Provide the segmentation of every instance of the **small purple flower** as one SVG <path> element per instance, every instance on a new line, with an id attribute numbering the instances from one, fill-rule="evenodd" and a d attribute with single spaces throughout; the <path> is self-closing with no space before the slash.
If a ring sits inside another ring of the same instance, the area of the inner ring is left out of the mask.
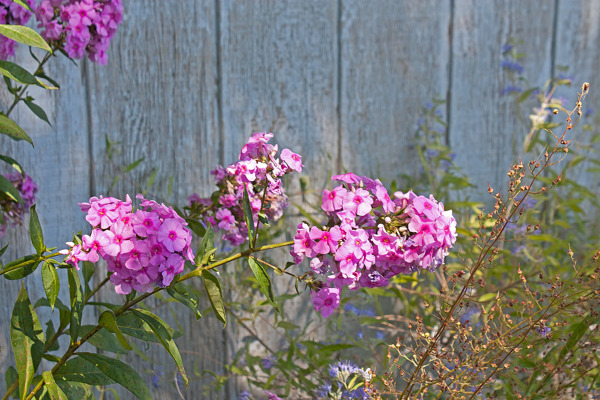
<path id="1" fill-rule="evenodd" d="M 504 60 L 500 63 L 502 68 L 510 71 L 515 72 L 519 75 L 523 73 L 524 67 L 516 62 L 508 60 Z"/>
<path id="2" fill-rule="evenodd" d="M 518 93 L 522 92 L 522 89 L 517 86 L 513 85 L 507 85 L 501 90 L 500 94 L 501 96 L 506 95 L 512 93 Z"/>

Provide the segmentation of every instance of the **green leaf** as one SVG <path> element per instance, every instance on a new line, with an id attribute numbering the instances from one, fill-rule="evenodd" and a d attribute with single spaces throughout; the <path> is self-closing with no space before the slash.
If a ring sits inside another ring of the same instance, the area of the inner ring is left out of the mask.
<path id="1" fill-rule="evenodd" d="M 50 48 L 48 44 L 37 32 L 32 29 L 25 26 L 15 25 L 0 25 L 0 34 L 5 36 L 20 43 L 30 46 L 39 48 L 45 50 L 50 53 L 52 53 L 52 49 Z"/>
<path id="2" fill-rule="evenodd" d="M 43 109 L 32 101 L 26 99 L 24 101 L 28 108 L 39 118 L 47 123 L 48 123 L 48 125 L 52 126 L 48 119 L 47 115 Z"/>
<path id="3" fill-rule="evenodd" d="M 51 88 L 56 89 L 60 89 L 60 85 L 54 80 L 42 72 L 43 73 L 36 73 L 36 76 L 44 79 L 51 83 L 54 86 Z M 46 85 L 45 87 L 47 87 Z M 39 83 L 39 80 L 38 81 Z"/>
<path id="4" fill-rule="evenodd" d="M 18 374 L 15 368 L 12 365 L 7 368 L 5 375 L 5 378 L 6 388 L 8 388 L 12 386 L 14 382 L 16 382 L 18 378 Z M 13 391 L 13 396 L 18 398 L 18 395 L 14 395 L 17 393 Z"/>
<path id="5" fill-rule="evenodd" d="M 12 182 L 2 175 L 0 175 L 0 192 L 4 193 L 12 200 L 20 204 L 24 204 L 23 203 L 21 196 L 17 188 L 13 184 Z"/>
<path id="6" fill-rule="evenodd" d="M 60 290 L 60 283 L 59 279 L 58 274 L 54 266 L 49 262 L 45 261 L 42 266 L 42 277 L 44 289 L 48 300 L 52 309 L 53 309 Z"/>
<path id="7" fill-rule="evenodd" d="M 272 288 L 271 281 L 269 277 L 263 264 L 259 261 L 253 257 L 249 257 L 248 262 L 251 269 L 259 284 L 260 289 L 263 294 L 267 297 L 267 299 L 276 310 L 279 311 L 278 307 L 274 299 Z"/>
<path id="8" fill-rule="evenodd" d="M 214 232 L 210 226 L 209 226 L 205 233 L 196 253 L 195 266 L 201 266 L 207 264 L 211 256 L 216 250 L 214 246 Z"/>
<path id="9" fill-rule="evenodd" d="M 80 400 L 94 400 L 94 396 L 90 386 L 86 384 L 75 382 L 67 382 L 59 380 L 56 380 L 57 385 L 63 390 L 66 395 L 68 399 L 73 400 L 75 399 Z"/>
<path id="10" fill-rule="evenodd" d="M 216 317 L 226 326 L 227 323 L 225 309 L 222 296 L 222 292 L 220 284 L 216 276 L 214 276 L 211 272 L 207 270 L 203 270 L 202 275 L 205 287 L 213 310 Z"/>
<path id="11" fill-rule="evenodd" d="M 117 324 L 116 318 L 114 312 L 110 310 L 106 310 L 100 315 L 98 323 L 107 330 L 115 334 L 119 342 L 124 348 L 128 350 L 132 350 L 132 348 L 129 344 L 124 336 L 120 330 Z"/>
<path id="12" fill-rule="evenodd" d="M 1 249 L 0 250 L 0 258 L 3 255 L 7 248 L 8 248 L 9 244 L 8 244 Z"/>
<path id="13" fill-rule="evenodd" d="M 69 400 L 66 395 L 62 390 L 56 383 L 52 374 L 52 372 L 48 371 L 44 371 L 42 375 L 43 375 L 43 379 L 47 390 L 51 400 Z"/>
<path id="14" fill-rule="evenodd" d="M 291 330 L 300 328 L 299 327 L 299 326 L 294 324 L 287 321 L 280 321 L 277 325 L 277 326 L 286 330 Z"/>
<path id="15" fill-rule="evenodd" d="M 100 386 L 112 384 L 116 382 L 110 378 L 92 364 L 79 357 L 75 357 L 68 360 L 55 374 L 55 381 L 74 382 L 78 382 L 93 385 L 100 385 Z"/>
<path id="16" fill-rule="evenodd" d="M 16 141 L 24 140 L 28 142 L 33 146 L 33 142 L 31 138 L 13 121 L 4 115 L 0 115 L 0 133 L 7 135 L 12 139 Z"/>
<path id="17" fill-rule="evenodd" d="M 199 320 L 202 316 L 198 308 L 200 299 L 200 295 L 198 291 L 194 288 L 186 285 L 182 283 L 177 283 L 171 286 L 166 290 L 173 298 L 183 304 L 187 307 L 194 311 L 196 319 Z"/>
<path id="18" fill-rule="evenodd" d="M 204 237 L 206 233 L 206 228 L 199 222 L 195 220 L 190 218 L 191 219 L 186 219 L 187 224 L 188 222 L 188 227 L 199 237 Z"/>
<path id="19" fill-rule="evenodd" d="M 129 351 L 123 347 L 115 336 L 109 330 L 101 329 L 92 336 L 87 340 L 87 342 L 99 349 L 105 351 L 122 354 L 125 354 Z M 86 335 L 96 327 L 92 325 L 83 325 L 79 327 L 78 333 L 81 338 Z"/>
<path id="20" fill-rule="evenodd" d="M 30 238 L 33 246 L 40 255 L 45 251 L 45 247 L 43 239 L 43 234 L 38 215 L 36 211 L 36 206 L 35 204 L 30 207 L 30 217 L 29 222 Z"/>
<path id="21" fill-rule="evenodd" d="M 2 272 L 5 278 L 9 280 L 13 280 L 20 279 L 33 273 L 37 268 L 41 260 L 38 254 L 32 254 L 20 258 L 11 262 L 6 264 Z M 23 263 L 27 263 L 17 268 L 11 270 L 8 272 L 3 272 Z"/>
<path id="22" fill-rule="evenodd" d="M 35 12 L 36 11 L 32 10 L 30 6 L 25 2 L 21 0 L 10 0 L 17 4 L 23 7 L 29 11 L 31 12 Z"/>
<path id="23" fill-rule="evenodd" d="M 42 328 L 36 313 L 29 299 L 24 283 L 23 283 L 14 306 L 11 318 L 10 327 L 10 334 L 12 347 L 19 379 L 19 391 L 21 396 L 21 400 L 25 399 L 36 370 L 41 360 L 43 352 L 45 339 Z"/>
<path id="24" fill-rule="evenodd" d="M 243 202 L 243 208 L 246 222 L 248 229 L 249 243 L 249 247 L 252 248 L 254 247 L 255 233 L 256 229 L 254 224 L 253 215 L 249 200 L 249 197 L 246 186 L 244 183 Z"/>
<path id="25" fill-rule="evenodd" d="M 16 170 L 25 178 L 25 174 L 23 169 L 19 163 L 15 160 L 10 157 L 4 155 L 0 155 L 0 160 L 2 160 L 13 167 Z"/>
<path id="26" fill-rule="evenodd" d="M 148 324 L 163 346 L 172 357 L 177 365 L 178 369 L 184 380 L 187 389 L 188 384 L 188 380 L 179 351 L 175 343 L 168 330 L 169 326 L 157 316 L 144 309 L 131 310 L 137 317 L 141 319 L 147 324 Z"/>
<path id="27" fill-rule="evenodd" d="M 127 389 L 139 399 L 142 400 L 152 400 L 151 394 L 140 375 L 132 368 L 128 365 L 118 360 L 99 354 L 82 352 L 76 354 L 80 357 L 92 364 L 107 376 Z"/>
<path id="28" fill-rule="evenodd" d="M 27 85 L 38 85 L 38 82 L 34 75 L 30 73 L 25 69 L 18 65 L 9 61 L 0 60 L 0 73 L 5 76 L 19 83 Z"/>
<path id="29" fill-rule="evenodd" d="M 148 342 L 159 342 L 159 340 L 149 326 L 130 311 L 128 311 L 117 317 L 117 323 L 123 334 Z M 183 335 L 181 332 L 173 330 L 172 328 L 168 328 L 168 331 L 171 337 L 175 339 Z"/>
<path id="30" fill-rule="evenodd" d="M 79 276 L 77 270 L 74 268 L 68 268 L 68 279 L 70 299 L 70 329 L 71 344 L 75 343 L 78 338 L 78 331 L 81 323 L 83 304 L 83 295 Z"/>
<path id="31" fill-rule="evenodd" d="M 126 168 L 122 171 L 126 173 L 131 171 L 137 167 L 144 159 L 145 158 L 140 158 L 127 166 Z"/>

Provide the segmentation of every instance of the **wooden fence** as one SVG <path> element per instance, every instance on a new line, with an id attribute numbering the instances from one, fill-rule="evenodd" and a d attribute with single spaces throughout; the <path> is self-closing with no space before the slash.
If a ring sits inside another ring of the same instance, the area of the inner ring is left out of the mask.
<path id="1" fill-rule="evenodd" d="M 35 149 L 25 143 L 0 139 L 3 153 L 17 158 L 39 185 L 38 212 L 49 245 L 61 247 L 76 231 L 89 229 L 77 205 L 92 195 L 106 194 L 115 176 L 115 168 L 143 158 L 138 168 L 115 185 L 111 194 L 118 196 L 134 192 L 154 168 L 159 168 L 154 190 L 160 199 L 182 204 L 193 191 L 207 196 L 213 189 L 209 171 L 218 163 L 232 163 L 251 132 L 273 129 L 276 142 L 303 155 L 305 172 L 315 187 L 322 187 L 332 174 L 346 170 L 387 180 L 417 172 L 419 162 L 411 148 L 422 106 L 436 96 L 446 100 L 442 115 L 449 123 L 445 138 L 456 155 L 456 161 L 478 186 L 473 197 L 482 199 L 488 183 L 498 186 L 504 181 L 506 168 L 519 156 L 515 152 L 527 131 L 515 116 L 513 99 L 502 91 L 512 83 L 503 64 L 503 45 L 514 42 L 524 57 L 519 62 L 531 86 L 542 86 L 546 80 L 560 73 L 559 66 L 567 66 L 574 87 L 559 93 L 573 103 L 583 80 L 592 83 L 586 107 L 597 108 L 599 97 L 596 82 L 600 60 L 600 0 L 442 0 L 204 1 L 182 0 L 156 1 L 126 0 L 124 20 L 110 48 L 108 66 L 98 66 L 85 61 L 74 64 L 64 59 L 51 60 L 47 73 L 61 83 L 60 91 L 37 91 L 34 96 L 48 113 L 52 127 L 35 118 L 27 108 L 17 108 L 14 118 L 34 139 Z M 209 369 L 222 372 L 236 347 L 239 331 L 223 329 L 211 315 L 197 322 L 189 311 L 178 318 L 185 336 L 178 341 L 190 371 Z M 13 362 L 7 324 L 20 284 L 2 279 L 0 283 L 0 374 Z M 164 371 L 160 387 L 154 390 L 156 399 L 180 399 L 169 375 L 173 363 L 161 348 L 142 349 Z M 189 399 L 236 399 L 240 389 L 236 380 L 217 392 L 202 393 L 206 378 L 193 379 L 185 397 Z M 32 250 L 25 229 L 15 228 L 0 243 L 11 243 L 3 261 Z M 135 355 L 124 357 L 151 383 L 154 366 Z M 38 273 L 25 280 L 29 293 L 34 299 L 44 291 Z M 107 136 L 120 150 L 110 162 L 106 155 Z M 33 69 L 24 48 L 17 59 Z M 171 198 L 165 189 L 173 176 Z M 0 379 L 0 393 L 5 393 L 4 379 Z M 122 398 L 132 396 L 119 388 Z"/>

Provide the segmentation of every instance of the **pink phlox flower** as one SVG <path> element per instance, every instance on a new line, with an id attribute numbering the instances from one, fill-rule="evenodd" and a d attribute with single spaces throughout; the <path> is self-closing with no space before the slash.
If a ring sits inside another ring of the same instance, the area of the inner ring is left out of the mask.
<path id="1" fill-rule="evenodd" d="M 375 180 L 376 184 L 374 188 L 374 192 L 375 196 L 380 203 L 384 212 L 388 213 L 393 212 L 396 206 L 390 197 L 386 189 L 379 180 Z"/>
<path id="2" fill-rule="evenodd" d="M 219 197 L 219 203 L 225 207 L 227 208 L 231 208 L 235 206 L 239 203 L 239 199 L 235 196 L 231 194 L 226 194 Z"/>
<path id="3" fill-rule="evenodd" d="M 428 220 L 433 221 L 441 215 L 439 209 L 437 202 L 431 198 L 431 200 L 423 196 L 417 196 L 412 203 L 412 207 L 415 212 L 421 215 L 426 216 Z"/>
<path id="4" fill-rule="evenodd" d="M 276 180 L 269 179 L 268 188 L 268 192 L 272 195 L 282 195 L 283 193 L 281 180 L 278 179 Z"/>
<path id="5" fill-rule="evenodd" d="M 377 250 L 377 255 L 387 255 L 390 251 L 394 251 L 397 249 L 399 240 L 396 236 L 389 234 L 383 227 L 379 227 L 378 233 L 372 236 L 372 241 L 375 245 Z"/>
<path id="6" fill-rule="evenodd" d="M 373 201 L 368 191 L 358 188 L 353 192 L 348 192 L 344 197 L 343 205 L 343 209 L 351 212 L 358 216 L 362 216 L 368 214 L 372 209 L 371 205 Z"/>
<path id="7" fill-rule="evenodd" d="M 344 198 L 348 192 L 343 186 L 338 186 L 331 191 L 327 190 L 324 190 L 322 198 L 322 209 L 327 212 L 334 212 L 342 209 Z"/>
<path id="8" fill-rule="evenodd" d="M 368 234 L 365 230 L 361 229 L 355 229 L 357 230 L 352 230 L 347 233 L 343 247 L 346 247 L 349 251 L 353 252 L 356 257 L 361 262 L 367 254 L 372 254 L 373 250 L 372 244 L 370 243 Z"/>
<path id="9" fill-rule="evenodd" d="M 103 231 L 99 229 L 93 229 L 90 235 L 84 235 L 82 238 L 83 248 L 88 251 L 88 261 L 94 263 L 99 261 L 99 252 L 101 252 L 104 247 L 110 245 L 110 240 L 107 234 Z"/>
<path id="10" fill-rule="evenodd" d="M 103 251 L 107 254 L 114 257 L 120 254 L 125 254 L 129 252 L 133 249 L 133 244 L 131 240 L 135 235 L 131 226 L 118 221 L 112 225 L 108 231 L 105 231 L 110 240 L 110 244 L 104 247 L 103 246 Z"/>
<path id="11" fill-rule="evenodd" d="M 173 218 L 164 220 L 158 231 L 157 235 L 158 241 L 162 243 L 170 252 L 181 251 L 187 243 L 187 237 L 189 233 L 177 220 Z"/>
<path id="12" fill-rule="evenodd" d="M 436 228 L 442 235 L 442 239 L 438 239 L 444 247 L 448 248 L 452 246 L 456 241 L 457 236 L 456 231 L 456 221 L 452 215 L 452 211 L 450 210 L 445 212 L 435 221 Z"/>
<path id="13" fill-rule="evenodd" d="M 64 49 L 67 54 L 70 58 L 79 59 L 83 58 L 87 44 L 87 41 L 83 41 L 79 38 L 73 35 L 69 35 L 71 36 L 67 36 L 66 45 L 65 43 Z"/>
<path id="14" fill-rule="evenodd" d="M 74 7 L 73 12 L 69 21 L 70 25 L 72 18 L 76 15 L 81 23 L 86 26 L 91 25 L 93 20 L 96 18 L 96 12 L 93 3 L 87 3 L 84 1 L 75 4 Z"/>
<path id="15" fill-rule="evenodd" d="M 91 205 L 85 218 L 93 227 L 100 226 L 100 228 L 104 230 L 109 228 L 118 218 L 119 216 L 118 212 L 114 211 L 114 205 L 110 204 L 104 204 L 100 201 L 94 201 Z"/>
<path id="16" fill-rule="evenodd" d="M 339 272 L 341 273 L 344 278 L 349 278 L 357 270 L 359 262 L 359 257 L 358 259 L 353 251 L 345 246 L 341 246 L 335 254 L 335 259 L 338 263 Z"/>
<path id="17" fill-rule="evenodd" d="M 228 231 L 236 222 L 234 217 L 228 209 L 219 209 L 221 210 L 217 211 L 216 216 L 217 220 L 219 220 L 218 227 L 221 229 Z"/>
<path id="18" fill-rule="evenodd" d="M 38 6 L 35 11 L 36 18 L 40 21 L 40 25 L 45 25 L 49 23 L 53 19 L 54 15 L 54 10 L 52 6 L 48 0 L 42 0 Z"/>
<path id="19" fill-rule="evenodd" d="M 314 241 L 318 241 L 314 247 L 314 249 L 317 253 L 322 254 L 334 253 L 339 247 L 339 242 L 342 238 L 342 234 L 339 227 L 335 226 L 330 230 L 321 230 L 314 226 L 310 230 L 309 237 Z"/>
<path id="20" fill-rule="evenodd" d="M 292 152 L 287 148 L 282 150 L 280 156 L 282 161 L 286 163 L 287 167 L 293 170 L 301 173 L 303 165 L 301 160 L 301 156 L 297 154 Z"/>
<path id="21" fill-rule="evenodd" d="M 156 236 L 152 235 L 146 239 L 148 245 L 150 250 L 150 264 L 157 266 L 163 263 L 167 258 L 170 253 L 163 244 L 158 241 Z"/>
<path id="22" fill-rule="evenodd" d="M 253 182 L 256 180 L 256 176 L 257 162 L 253 158 L 248 160 L 240 161 L 234 164 L 227 168 L 227 172 L 232 175 L 236 175 L 241 182 Z"/>
<path id="23" fill-rule="evenodd" d="M 143 240 L 134 240 L 132 241 L 133 245 L 133 249 L 128 253 L 129 257 L 125 263 L 125 267 L 131 270 L 138 271 L 150 264 L 150 248 L 147 242 Z"/>
<path id="24" fill-rule="evenodd" d="M 216 182 L 219 183 L 225 178 L 226 174 L 226 170 L 220 165 L 218 165 L 216 169 L 211 171 L 210 174 L 213 175 Z"/>
<path id="25" fill-rule="evenodd" d="M 247 143 L 242 149 L 239 156 L 239 160 L 245 160 L 253 158 L 258 158 L 262 155 L 269 155 L 273 149 L 273 146 L 267 144 L 270 139 L 274 136 L 273 133 L 259 132 L 255 132 L 250 138 Z"/>
<path id="26" fill-rule="evenodd" d="M 156 234 L 161 224 L 160 218 L 156 213 L 151 211 L 149 212 L 141 210 L 137 210 L 133 215 L 131 222 L 134 231 L 138 236 L 143 237 L 147 237 Z"/>
<path id="27" fill-rule="evenodd" d="M 437 235 L 436 229 L 434 223 L 428 220 L 423 220 L 419 215 L 415 215 L 415 216 L 411 218 L 407 228 L 412 232 L 417 234 L 411 237 L 413 242 L 420 246 L 430 245 L 436 241 Z"/>
<path id="28" fill-rule="evenodd" d="M 68 256 L 65 258 L 65 262 L 74 266 L 79 271 L 78 261 L 88 261 L 87 253 L 82 250 L 82 246 L 78 244 L 76 245 L 72 242 L 65 242 L 71 249 L 60 250 L 59 253 Z"/>
<path id="29" fill-rule="evenodd" d="M 327 273 L 327 269 L 326 264 L 327 263 L 323 262 L 328 260 L 325 258 L 322 259 L 318 257 L 312 258 L 309 264 L 310 268 L 316 273 L 323 274 L 323 275 Z"/>
<path id="30" fill-rule="evenodd" d="M 343 182 L 349 184 L 357 184 L 361 181 L 361 177 L 360 177 L 353 173 L 347 173 L 345 174 L 335 175 L 331 177 L 332 180 L 337 181 Z"/>
<path id="31" fill-rule="evenodd" d="M 373 288 L 374 287 L 381 287 L 389 285 L 389 279 L 384 276 L 378 271 L 372 270 L 362 274 L 359 282 L 360 286 L 365 287 Z"/>
<path id="32" fill-rule="evenodd" d="M 171 254 L 164 263 L 160 265 L 159 271 L 162 276 L 162 281 L 160 284 L 165 287 L 170 285 L 175 275 L 180 274 L 184 269 L 184 265 L 185 261 L 180 255 L 176 254 Z"/>
<path id="33" fill-rule="evenodd" d="M 113 273 L 109 278 L 111 282 L 115 287 L 115 291 L 117 294 L 124 295 L 131 293 L 132 289 L 132 284 L 135 278 L 133 272 L 125 268 L 120 268 Z"/>
<path id="34" fill-rule="evenodd" d="M 312 304 L 313 302 L 314 309 L 322 315 L 322 317 L 326 318 L 333 314 L 334 310 L 338 308 L 340 301 L 340 289 L 336 288 L 324 288 L 317 292 L 311 292 L 310 297 Z"/>
<path id="35" fill-rule="evenodd" d="M 294 258 L 302 260 L 304 256 L 311 258 L 315 257 L 318 253 L 314 250 L 314 246 L 316 246 L 316 242 L 310 238 L 309 230 L 308 229 L 308 225 L 302 223 L 298 225 L 296 234 L 294 238 L 293 252 Z"/>

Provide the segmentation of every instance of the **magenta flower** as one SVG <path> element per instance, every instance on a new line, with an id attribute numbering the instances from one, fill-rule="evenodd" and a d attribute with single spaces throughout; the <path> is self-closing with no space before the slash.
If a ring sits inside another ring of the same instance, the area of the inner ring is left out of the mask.
<path id="1" fill-rule="evenodd" d="M 317 292 L 311 292 L 310 297 L 314 307 L 317 312 L 319 312 L 325 318 L 329 317 L 335 310 L 339 306 L 340 300 L 340 289 L 336 288 L 324 288 Z"/>
<path id="2" fill-rule="evenodd" d="M 159 243 L 160 241 L 170 252 L 181 251 L 187 243 L 187 238 L 189 234 L 177 220 L 172 218 L 169 218 L 164 221 L 160 227 L 157 235 Z"/>
<path id="3" fill-rule="evenodd" d="M 372 209 L 371 204 L 373 203 L 373 199 L 370 197 L 369 192 L 363 189 L 358 188 L 353 192 L 349 192 L 344 196 L 343 205 L 343 209 L 349 211 L 358 216 L 363 216 L 369 213 Z"/>
<path id="4" fill-rule="evenodd" d="M 280 156 L 282 161 L 284 161 L 289 168 L 294 171 L 301 172 L 303 166 L 301 160 L 301 156 L 292 152 L 287 148 L 282 150 Z"/>
<path id="5" fill-rule="evenodd" d="M 107 234 L 103 231 L 99 229 L 93 229 L 91 235 L 84 235 L 82 238 L 83 243 L 83 247 L 88 253 L 88 261 L 94 263 L 98 261 L 100 257 L 98 253 L 104 250 L 102 249 L 110 244 L 110 239 Z"/>
<path id="6" fill-rule="evenodd" d="M 333 212 L 341 209 L 343 205 L 344 198 L 348 192 L 343 186 L 338 186 L 331 191 L 327 190 L 324 190 L 322 198 L 322 209 L 327 212 Z"/>
<path id="7" fill-rule="evenodd" d="M 61 250 L 59 252 L 60 254 L 67 255 L 65 262 L 75 266 L 76 269 L 79 270 L 78 261 L 87 261 L 87 255 L 82 249 L 81 245 L 76 245 L 72 242 L 65 243 L 72 248 L 71 249 Z"/>
<path id="8" fill-rule="evenodd" d="M 176 275 L 182 272 L 184 268 L 184 259 L 177 254 L 171 254 L 164 263 L 160 266 L 159 271 L 162 276 L 162 280 L 161 285 L 165 287 L 170 285 L 175 275 Z"/>

